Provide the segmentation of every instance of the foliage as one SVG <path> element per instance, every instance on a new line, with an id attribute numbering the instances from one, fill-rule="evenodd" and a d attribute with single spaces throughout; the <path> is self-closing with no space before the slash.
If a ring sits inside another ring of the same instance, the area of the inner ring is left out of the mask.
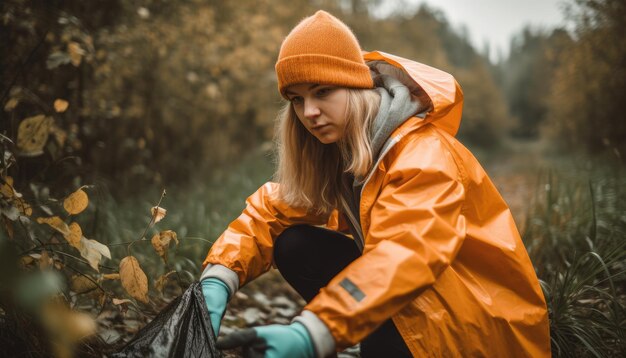
<path id="1" fill-rule="evenodd" d="M 522 32 L 512 39 L 509 56 L 507 60 L 499 64 L 498 69 L 501 74 L 502 81 L 501 85 L 507 98 L 510 112 L 517 124 L 513 132 L 515 136 L 527 138 L 536 138 L 539 134 L 540 126 L 547 121 L 549 106 L 548 98 L 552 90 L 549 81 L 553 77 L 559 65 L 559 60 L 567 46 L 571 46 L 572 40 L 566 30 L 560 29 L 548 31 L 526 27 Z"/>
<path id="2" fill-rule="evenodd" d="M 524 240 L 542 283 L 549 310 L 553 354 L 558 357 L 585 356 L 603 357 L 618 356 L 626 350 L 625 320 L 626 274 L 624 267 L 626 260 L 626 218 L 624 214 L 626 210 L 626 184 L 622 167 L 616 166 L 611 169 L 601 168 L 587 181 L 579 174 L 586 172 L 580 168 L 575 169 L 576 176 L 572 178 L 563 173 L 557 175 L 552 171 L 541 177 L 539 189 L 529 211 Z"/>
<path id="3" fill-rule="evenodd" d="M 626 2 L 618 0 L 572 0 L 567 3 L 566 12 L 571 22 L 570 29 L 562 28 L 549 31 L 545 30 L 526 28 L 511 41 L 511 51 L 507 60 L 499 64 L 497 76 L 505 92 L 510 112 L 518 124 L 513 134 L 520 137 L 535 138 L 541 133 L 567 150 L 582 150 L 588 153 L 598 153 L 607 148 L 620 155 L 625 149 L 623 139 L 626 135 L 621 106 L 626 99 L 626 40 L 623 35 L 626 30 Z"/>

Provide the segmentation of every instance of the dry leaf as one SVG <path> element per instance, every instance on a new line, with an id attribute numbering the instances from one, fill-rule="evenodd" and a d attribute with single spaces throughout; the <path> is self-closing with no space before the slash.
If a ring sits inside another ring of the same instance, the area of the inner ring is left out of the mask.
<path id="1" fill-rule="evenodd" d="M 89 315 L 85 313 L 74 311 L 62 304 L 55 302 L 47 304 L 42 313 L 42 322 L 48 333 L 50 340 L 53 344 L 54 356 L 63 358 L 74 356 L 74 346 L 82 339 L 96 333 L 97 326 L 95 320 Z"/>
<path id="2" fill-rule="evenodd" d="M 132 302 L 132 301 L 128 299 L 121 299 L 113 298 L 112 300 L 113 304 L 117 305 L 118 306 L 121 313 L 125 315 L 128 310 L 128 306 L 133 303 Z"/>
<path id="3" fill-rule="evenodd" d="M 72 222 L 69 226 L 69 234 L 64 236 L 66 240 L 70 243 L 70 245 L 78 249 L 80 249 L 81 246 L 82 230 L 79 224 L 75 222 Z"/>
<path id="4" fill-rule="evenodd" d="M 157 253 L 161 256 L 164 261 L 167 262 L 167 253 L 170 242 L 173 240 L 175 241 L 177 246 L 179 243 L 176 233 L 171 230 L 167 230 L 154 235 L 151 240 L 152 245 Z"/>
<path id="5" fill-rule="evenodd" d="M 118 273 L 115 273 L 111 274 L 103 274 L 102 277 L 103 280 L 119 280 L 120 278 L 120 274 Z"/>
<path id="6" fill-rule="evenodd" d="M 22 199 L 18 198 L 15 202 L 15 205 L 22 215 L 31 216 L 32 214 L 32 208 L 27 202 Z"/>
<path id="7" fill-rule="evenodd" d="M 76 67 L 80 65 L 84 51 L 78 43 L 74 42 L 70 42 L 68 45 L 68 51 L 70 58 L 71 63 Z"/>
<path id="8" fill-rule="evenodd" d="M 56 99 L 54 102 L 54 108 L 57 113 L 61 113 L 66 111 L 69 106 L 69 102 L 65 100 L 61 99 Z"/>
<path id="9" fill-rule="evenodd" d="M 155 282 L 155 289 L 162 294 L 165 286 L 169 278 L 172 274 L 176 273 L 176 271 L 171 271 L 167 273 L 160 276 Z"/>
<path id="10" fill-rule="evenodd" d="M 70 230 L 68 226 L 62 219 L 57 216 L 53 216 L 55 217 L 41 218 L 37 218 L 37 222 L 41 224 L 45 223 L 46 224 L 47 224 L 65 236 L 69 235 L 70 234 Z"/>
<path id="11" fill-rule="evenodd" d="M 46 250 L 43 250 L 40 257 L 39 262 L 39 266 L 41 270 L 44 270 L 51 266 L 52 260 Z"/>
<path id="12" fill-rule="evenodd" d="M 163 208 L 156 206 L 151 208 L 151 212 L 154 222 L 154 223 L 158 223 L 160 221 L 166 216 L 167 210 Z"/>
<path id="13" fill-rule="evenodd" d="M 126 304 L 132 304 L 132 301 L 128 299 L 121 299 L 113 298 L 112 300 L 113 304 L 117 305 Z"/>
<path id="14" fill-rule="evenodd" d="M 4 110 L 8 112 L 12 111 L 19 103 L 19 100 L 16 98 L 10 98 L 6 103 L 4 107 Z"/>
<path id="15" fill-rule="evenodd" d="M 93 281 L 83 275 L 74 275 L 71 280 L 70 287 L 73 292 L 80 294 L 86 293 L 98 288 L 98 285 Z"/>
<path id="16" fill-rule="evenodd" d="M 148 283 L 146 275 L 142 270 L 136 258 L 132 256 L 127 256 L 120 261 L 120 269 L 119 271 L 122 285 L 129 294 L 132 297 L 142 302 L 146 303 L 150 302 L 147 295 L 148 291 Z"/>
<path id="17" fill-rule="evenodd" d="M 8 176 L 4 179 L 6 183 L 1 185 L 0 188 L 0 193 L 3 197 L 8 198 L 12 198 L 15 194 L 14 195 L 15 192 L 12 186 L 13 185 L 13 181 L 12 177 Z"/>
<path id="18" fill-rule="evenodd" d="M 89 200 L 87 194 L 82 189 L 78 189 L 73 193 L 68 196 L 64 201 L 63 205 L 66 211 L 70 214 L 74 215 L 78 214 L 84 210 L 88 206 Z"/>
<path id="19" fill-rule="evenodd" d="M 30 255 L 26 255 L 21 257 L 20 260 L 20 264 L 23 268 L 31 264 L 35 261 L 36 258 L 31 255 L 37 255 L 39 254 L 30 254 Z M 40 258 L 40 255 L 39 256 Z"/>
<path id="20" fill-rule="evenodd" d="M 86 239 L 85 237 L 81 237 L 80 245 L 79 249 L 81 256 L 87 260 L 92 268 L 99 272 L 99 268 L 98 266 L 101 260 L 102 256 L 104 256 L 110 259 L 111 257 L 109 248 L 95 240 Z"/>
<path id="21" fill-rule="evenodd" d="M 30 117 L 23 120 L 18 127 L 17 146 L 23 156 L 35 156 L 43 154 L 43 148 L 47 140 L 53 122 L 52 118 L 41 115 Z"/>

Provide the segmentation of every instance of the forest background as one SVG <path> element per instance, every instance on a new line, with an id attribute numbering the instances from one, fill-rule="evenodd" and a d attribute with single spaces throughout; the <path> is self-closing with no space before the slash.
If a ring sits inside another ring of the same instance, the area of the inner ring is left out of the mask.
<path id="1" fill-rule="evenodd" d="M 626 145 L 626 123 L 621 105 L 626 102 L 626 2 L 618 0 L 572 0 L 564 2 L 569 28 L 526 28 L 512 39 L 508 56 L 495 63 L 472 46 L 466 35 L 451 26 L 442 12 L 429 6 L 399 7 L 384 18 L 376 16 L 382 0 L 242 0 L 234 2 L 203 0 L 4 0 L 0 6 L 0 192 L 0 344 L 7 352 L 29 346 L 33 356 L 87 354 L 124 340 L 199 276 L 200 264 L 211 243 L 241 210 L 246 196 L 271 177 L 274 119 L 281 104 L 273 68 L 281 40 L 298 21 L 321 7 L 337 15 L 351 27 L 366 50 L 380 50 L 425 63 L 453 74 L 465 92 L 464 114 L 459 138 L 477 154 L 511 206 L 549 302 L 553 353 L 558 356 L 578 355 L 601 356 L 619 355 L 625 351 L 624 241 L 626 226 L 626 181 L 623 170 Z M 234 314 L 232 326 L 247 325 Z M 240 297 L 241 306 L 250 305 L 249 297 Z"/>

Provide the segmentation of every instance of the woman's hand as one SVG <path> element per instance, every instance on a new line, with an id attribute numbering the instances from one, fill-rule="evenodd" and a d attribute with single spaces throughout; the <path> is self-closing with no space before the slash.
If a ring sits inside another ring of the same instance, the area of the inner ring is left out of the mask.
<path id="1" fill-rule="evenodd" d="M 244 357 L 255 358 L 315 358 L 315 352 L 311 338 L 307 330 L 302 324 L 296 322 L 289 325 L 271 325 L 252 328 L 237 331 L 218 340 L 217 344 L 217 348 L 222 349 L 230 349 L 240 347 L 244 347 Z"/>
<path id="2" fill-rule="evenodd" d="M 216 337 L 219 332 L 221 321 L 226 309 L 226 305 L 228 301 L 229 291 L 228 286 L 222 281 L 212 276 L 201 281 L 202 290 L 208 310 L 213 331 Z"/>

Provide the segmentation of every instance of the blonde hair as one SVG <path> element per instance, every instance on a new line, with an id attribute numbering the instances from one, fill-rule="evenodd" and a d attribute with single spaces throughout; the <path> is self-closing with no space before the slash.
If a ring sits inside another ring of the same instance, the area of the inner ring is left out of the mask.
<path id="1" fill-rule="evenodd" d="M 348 89 L 348 100 L 346 114 L 346 125 L 343 137 L 336 143 L 324 144 L 308 132 L 297 117 L 291 103 L 287 103 L 282 109 L 278 116 L 276 135 L 277 145 L 277 167 L 274 179 L 280 184 L 278 194 L 281 200 L 290 206 L 302 207 L 319 214 L 326 214 L 338 207 L 343 186 L 352 183 L 343 183 L 342 176 L 344 172 L 351 173 L 358 178 L 364 177 L 372 165 L 373 159 L 369 133 L 371 126 L 378 112 L 380 103 L 380 95 L 374 89 Z"/>

